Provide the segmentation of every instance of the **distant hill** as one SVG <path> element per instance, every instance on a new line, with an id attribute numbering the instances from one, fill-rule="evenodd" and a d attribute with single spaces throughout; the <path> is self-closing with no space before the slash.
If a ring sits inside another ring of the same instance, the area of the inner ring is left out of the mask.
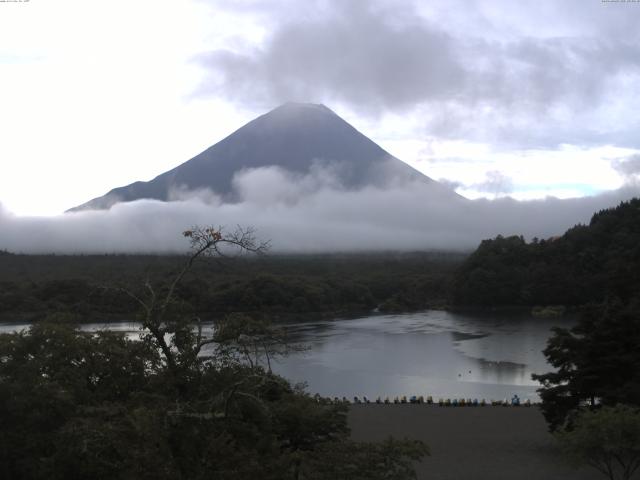
<path id="1" fill-rule="evenodd" d="M 391 155 L 323 105 L 296 103 L 287 103 L 257 118 L 190 160 L 146 182 L 139 181 L 126 186 L 116 188 L 101 196 L 69 210 L 105 209 L 116 203 L 144 199 L 169 200 L 172 189 L 193 190 L 207 188 L 222 196 L 225 201 L 235 201 L 232 179 L 240 170 L 270 166 L 278 166 L 291 172 L 307 173 L 315 166 L 330 166 L 346 189 L 351 189 L 369 185 L 384 185 L 396 179 L 420 179 L 453 198 L 462 198 Z"/>
<path id="2" fill-rule="evenodd" d="M 603 210 L 593 215 L 589 225 L 578 225 L 570 229 L 562 236 L 527 243 L 522 237 L 514 236 L 484 240 L 473 254 L 465 261 L 456 274 L 453 296 L 455 305 L 484 306 L 578 305 L 601 301 L 608 296 L 615 296 L 625 301 L 640 296 L 640 199 L 635 198 L 614 208 Z"/>

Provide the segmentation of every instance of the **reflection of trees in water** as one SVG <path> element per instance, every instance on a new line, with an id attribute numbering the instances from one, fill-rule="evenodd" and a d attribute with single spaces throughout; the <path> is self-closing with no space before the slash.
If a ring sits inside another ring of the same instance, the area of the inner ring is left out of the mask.
<path id="1" fill-rule="evenodd" d="M 455 331 L 451 332 L 454 342 L 454 344 L 458 344 L 462 341 L 478 339 L 484 338 L 490 336 L 488 333 L 476 334 Z"/>
<path id="2" fill-rule="evenodd" d="M 523 338 L 520 336 L 516 338 L 504 338 L 497 342 L 490 333 L 480 337 L 454 342 L 454 348 L 466 358 L 475 363 L 477 370 L 472 370 L 472 374 L 464 375 L 462 380 L 511 385 L 522 385 L 526 386 L 537 385 L 530 377 L 538 360 L 544 362 L 541 352 L 544 343 L 533 340 L 533 343 L 540 343 L 539 348 L 535 351 L 530 348 L 528 342 L 523 343 Z M 502 360 L 498 358 L 509 358 L 514 356 L 514 352 L 525 361 Z M 483 337 L 489 341 L 482 342 Z M 539 359 L 536 358 L 536 352 L 538 352 Z M 505 344 L 509 348 L 504 348 Z"/>
<path id="3" fill-rule="evenodd" d="M 486 383 L 494 383 L 520 385 L 534 385 L 530 378 L 530 372 L 525 364 L 505 361 L 503 362 L 497 362 L 481 359 L 476 359 L 479 369 L 481 380 Z"/>
<path id="4" fill-rule="evenodd" d="M 532 371 L 549 368 L 542 352 L 549 335 L 548 330 L 544 327 L 536 328 L 528 324 L 522 330 L 490 332 L 481 337 L 466 336 L 454 344 L 456 349 L 464 355 L 468 357 L 496 363 L 500 362 L 504 363 L 508 362 L 525 366 Z"/>

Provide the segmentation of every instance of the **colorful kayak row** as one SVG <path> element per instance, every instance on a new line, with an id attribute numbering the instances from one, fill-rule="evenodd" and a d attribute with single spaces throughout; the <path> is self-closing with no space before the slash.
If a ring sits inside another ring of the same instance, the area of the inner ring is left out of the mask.
<path id="1" fill-rule="evenodd" d="M 372 401 L 365 396 L 361 398 L 355 395 L 352 401 L 346 397 L 323 398 L 316 394 L 316 400 L 336 404 L 435 404 L 446 407 L 477 406 L 522 406 L 529 407 L 534 404 L 528 399 L 522 402 L 518 396 L 514 395 L 511 400 L 505 399 L 501 400 L 469 399 L 460 398 L 446 399 L 440 398 L 436 403 L 432 396 L 408 396 L 395 397 L 391 400 L 388 396 L 383 399 L 379 397 Z"/>

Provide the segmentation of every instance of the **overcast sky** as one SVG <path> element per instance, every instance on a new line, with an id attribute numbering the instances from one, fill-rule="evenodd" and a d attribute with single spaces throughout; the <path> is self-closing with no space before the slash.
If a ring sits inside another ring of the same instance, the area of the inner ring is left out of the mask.
<path id="1" fill-rule="evenodd" d="M 89 0 L 0 2 L 0 201 L 8 211 L 21 215 L 53 215 L 124 184 L 152 178 L 192 157 L 258 115 L 288 100 L 324 103 L 394 155 L 433 178 L 447 182 L 468 198 L 510 195 L 516 199 L 583 196 L 618 188 L 640 172 L 640 28 L 640 3 L 593 0 L 551 0 L 534 2 L 453 0 L 420 1 L 292 0 L 93 1 Z"/>

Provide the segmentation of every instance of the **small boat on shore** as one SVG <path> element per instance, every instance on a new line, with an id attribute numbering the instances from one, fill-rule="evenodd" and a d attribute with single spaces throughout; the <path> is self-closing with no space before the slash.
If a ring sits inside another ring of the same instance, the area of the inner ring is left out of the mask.
<path id="1" fill-rule="evenodd" d="M 437 405 L 441 407 L 483 407 L 488 406 L 517 407 L 521 406 L 530 407 L 538 404 L 529 399 L 521 400 L 517 393 L 510 399 L 506 398 L 499 400 L 492 399 L 490 400 L 474 398 L 439 398 L 435 402 L 432 396 L 414 395 L 408 396 L 404 395 L 391 398 L 387 396 L 383 398 L 379 395 L 373 401 L 366 396 L 354 396 L 351 401 L 345 396 L 341 397 L 322 397 L 317 393 L 313 397 L 317 403 L 336 404 L 344 404 L 365 405 L 369 404 L 386 405 L 393 404 L 432 405 Z"/>

